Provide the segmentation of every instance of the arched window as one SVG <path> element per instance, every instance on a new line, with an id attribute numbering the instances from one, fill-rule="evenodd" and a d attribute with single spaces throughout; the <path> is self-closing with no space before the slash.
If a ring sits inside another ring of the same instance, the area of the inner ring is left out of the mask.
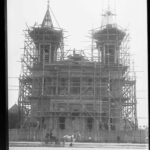
<path id="1" fill-rule="evenodd" d="M 50 44 L 44 44 L 40 45 L 40 61 L 43 62 L 43 60 L 45 64 L 48 64 L 50 61 L 50 54 L 51 56 L 50 51 L 51 53 L 50 48 Z"/>

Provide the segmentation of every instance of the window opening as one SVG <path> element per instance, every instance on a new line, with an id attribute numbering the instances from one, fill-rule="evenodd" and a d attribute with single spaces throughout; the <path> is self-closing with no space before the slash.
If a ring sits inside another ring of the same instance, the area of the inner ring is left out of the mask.
<path id="1" fill-rule="evenodd" d="M 61 130 L 65 129 L 65 117 L 59 117 L 59 125 L 60 129 L 63 129 Z"/>
<path id="2" fill-rule="evenodd" d="M 72 78 L 71 83 L 71 91 L 70 89 L 71 94 L 80 94 L 80 78 Z"/>
<path id="3" fill-rule="evenodd" d="M 105 47 L 106 53 L 105 51 L 106 57 L 106 62 L 107 64 L 114 63 L 115 55 L 115 46 L 113 45 L 105 45 Z"/>
<path id="4" fill-rule="evenodd" d="M 50 54 L 50 45 L 42 45 L 40 46 L 41 54 L 41 60 L 42 62 L 44 58 L 44 63 L 48 64 L 49 62 L 49 60 L 50 56 L 49 58 Z M 43 57 L 43 55 L 44 55 L 44 56 Z"/>
<path id="5" fill-rule="evenodd" d="M 91 130 L 93 126 L 93 120 L 94 122 L 93 118 L 89 117 L 91 118 L 87 118 L 87 126 L 89 130 Z"/>

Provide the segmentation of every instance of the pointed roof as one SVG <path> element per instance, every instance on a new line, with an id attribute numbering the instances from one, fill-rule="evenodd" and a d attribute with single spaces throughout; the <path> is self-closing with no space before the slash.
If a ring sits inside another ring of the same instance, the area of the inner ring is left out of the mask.
<path id="1" fill-rule="evenodd" d="M 49 8 L 49 2 L 48 0 L 47 10 L 42 23 L 42 27 L 46 27 L 53 28 L 53 25 L 50 13 Z"/>
<path id="2" fill-rule="evenodd" d="M 19 109 L 17 104 L 14 104 L 10 109 L 9 107 L 9 112 L 16 113 L 14 112 L 18 112 L 18 108 Z"/>

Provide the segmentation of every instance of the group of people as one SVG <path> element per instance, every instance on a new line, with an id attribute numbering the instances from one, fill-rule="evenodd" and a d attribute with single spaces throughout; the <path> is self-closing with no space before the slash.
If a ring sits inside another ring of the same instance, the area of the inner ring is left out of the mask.
<path id="1" fill-rule="evenodd" d="M 49 134 L 49 132 L 46 133 L 45 138 L 45 142 L 47 145 L 48 142 L 52 142 L 50 143 L 54 142 L 56 144 L 60 144 L 62 141 L 63 145 L 64 146 L 65 146 L 65 142 L 70 142 L 69 146 L 73 146 L 73 144 L 76 140 L 77 142 L 81 136 L 79 132 L 77 133 L 75 133 L 71 135 L 65 135 L 60 139 L 59 139 L 55 136 L 53 134 L 51 130 Z"/>
<path id="2" fill-rule="evenodd" d="M 58 139 L 56 136 L 53 136 L 52 130 L 49 134 L 48 131 L 45 136 L 45 143 L 47 144 L 49 142 L 55 142 L 55 144 L 57 144 L 59 140 Z"/>

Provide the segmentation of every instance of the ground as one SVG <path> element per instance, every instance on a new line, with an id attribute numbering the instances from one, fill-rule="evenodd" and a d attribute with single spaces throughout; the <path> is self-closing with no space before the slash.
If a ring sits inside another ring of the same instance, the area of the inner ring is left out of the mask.
<path id="1" fill-rule="evenodd" d="M 20 143 L 20 145 L 15 143 L 11 143 L 9 149 L 10 150 L 21 150 L 19 149 L 24 150 L 75 150 L 77 149 L 88 150 L 92 149 L 97 150 L 113 150 L 111 149 L 118 150 L 138 150 L 136 149 L 140 150 L 144 150 L 142 149 L 148 150 L 148 144 L 137 144 L 125 143 L 127 144 L 122 143 L 116 144 L 118 143 L 75 143 L 74 142 L 73 147 L 69 147 L 69 143 L 67 143 L 66 142 L 65 147 L 51 147 L 47 145 L 46 146 L 42 145 L 44 146 L 39 145 L 37 145 L 41 143 L 37 143 L 34 145 L 31 143 L 25 144 L 25 143 L 21 145 Z"/>

